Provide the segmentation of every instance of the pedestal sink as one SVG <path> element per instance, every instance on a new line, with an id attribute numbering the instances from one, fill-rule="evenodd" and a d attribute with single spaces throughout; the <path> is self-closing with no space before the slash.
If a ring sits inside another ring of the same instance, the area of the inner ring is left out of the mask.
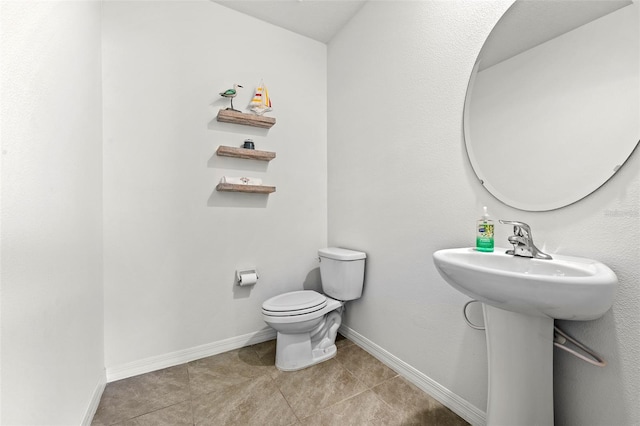
<path id="1" fill-rule="evenodd" d="M 554 254 L 552 260 L 525 258 L 505 254 L 506 249 L 497 248 L 491 253 L 479 252 L 472 248 L 457 248 L 436 251 L 433 256 L 437 270 L 450 285 L 468 296 L 483 302 L 489 367 L 489 385 L 487 409 L 487 425 L 553 425 L 553 353 L 554 319 L 575 320 L 592 320 L 600 317 L 612 306 L 618 283 L 615 273 L 605 265 L 595 260 Z"/>

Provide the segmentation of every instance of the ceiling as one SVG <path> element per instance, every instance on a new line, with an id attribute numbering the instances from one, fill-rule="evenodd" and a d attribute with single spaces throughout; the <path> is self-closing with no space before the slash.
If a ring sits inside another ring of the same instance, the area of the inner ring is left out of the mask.
<path id="1" fill-rule="evenodd" d="M 505 15 L 509 19 L 501 19 L 483 48 L 481 69 L 485 68 L 524 51 L 632 3 L 632 0 L 542 0 L 528 1 L 516 2 Z M 323 43 L 328 43 L 333 37 L 363 6 L 367 0 L 211 0 L 221 5 Z"/>
<path id="2" fill-rule="evenodd" d="M 482 61 L 479 69 L 482 70 L 588 23 L 624 7 L 633 4 L 631 0 L 537 0 L 533 1 L 517 1 L 504 15 L 489 36 L 481 52 Z"/>
<path id="3" fill-rule="evenodd" d="M 328 43 L 331 39 L 360 9 L 364 4 L 366 0 L 213 0 L 214 2 L 237 11 L 324 43 Z"/>

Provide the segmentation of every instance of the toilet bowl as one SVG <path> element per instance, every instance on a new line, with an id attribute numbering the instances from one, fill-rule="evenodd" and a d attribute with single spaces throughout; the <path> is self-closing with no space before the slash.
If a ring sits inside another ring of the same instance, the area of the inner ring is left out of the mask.
<path id="1" fill-rule="evenodd" d="M 337 351 L 335 340 L 342 321 L 343 308 L 346 301 L 359 298 L 362 293 L 364 277 L 364 265 L 365 253 L 339 248 L 319 249 L 319 255 L 321 278 L 324 294 L 309 290 L 294 291 L 275 296 L 265 301 L 262 306 L 263 320 L 277 331 L 276 354 L 276 367 L 283 371 L 295 371 L 316 364 L 334 357 Z"/>
<path id="2" fill-rule="evenodd" d="M 343 302 L 332 299 L 314 291 L 309 290 L 286 293 L 265 301 L 262 311 L 264 321 L 277 331 L 276 360 L 276 367 L 283 371 L 295 371 L 318 363 L 333 357 L 337 352 L 334 342 L 341 323 L 341 311 Z M 274 299 L 278 301 L 277 305 L 273 303 Z M 308 305 L 316 302 L 315 306 Z"/>

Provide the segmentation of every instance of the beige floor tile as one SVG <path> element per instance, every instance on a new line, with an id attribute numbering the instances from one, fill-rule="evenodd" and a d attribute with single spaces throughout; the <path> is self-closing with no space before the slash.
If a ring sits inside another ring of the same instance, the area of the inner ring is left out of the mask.
<path id="1" fill-rule="evenodd" d="M 266 365 L 275 365 L 276 344 L 276 340 L 270 340 L 251 346 L 250 348 L 256 351 L 257 354 L 261 361 Z"/>
<path id="2" fill-rule="evenodd" d="M 193 408 L 195 425 L 232 425 L 255 426 L 281 425 L 286 426 L 295 424 L 298 420 L 271 378 L 265 375 L 246 381 L 240 384 L 227 387 L 225 389 L 202 395 L 193 400 Z"/>
<path id="3" fill-rule="evenodd" d="M 400 414 L 403 426 L 414 425 L 456 426 L 469 424 L 462 419 L 450 410 L 402 377 L 398 376 L 373 388 L 373 391 L 385 402 L 393 408 Z"/>
<path id="4" fill-rule="evenodd" d="M 106 387 L 92 425 L 142 426 L 231 425 L 291 425 L 428 425 L 463 425 L 467 423 L 416 387 L 393 372 L 361 348 L 339 335 L 336 344 L 338 351 L 336 358 L 296 372 L 280 372 L 274 367 L 276 344 L 273 340 L 173 367 L 110 383 Z"/>
<path id="5" fill-rule="evenodd" d="M 348 346 L 353 345 L 353 342 L 345 338 L 345 337 L 338 333 L 336 339 L 335 343 L 337 348 L 340 349 L 340 348 Z"/>
<path id="6" fill-rule="evenodd" d="M 191 362 L 188 365 L 188 369 L 190 380 L 191 391 L 193 395 L 199 395 L 222 390 L 227 387 L 239 384 L 251 379 L 266 375 L 272 375 L 275 371 L 275 366 L 271 365 L 267 365 L 259 358 L 257 352 L 250 347 L 246 347 L 241 349 L 231 351 Z"/>
<path id="7" fill-rule="evenodd" d="M 368 387 L 372 387 L 396 376 L 398 374 L 358 346 L 354 344 L 341 348 L 338 352 L 336 358 L 339 362 L 357 378 L 363 382 Z"/>
<path id="8" fill-rule="evenodd" d="M 396 412 L 379 398 L 376 395 L 373 391 L 368 390 L 364 392 L 346 400 L 326 408 L 309 417 L 306 418 L 301 421 L 302 426 L 331 426 L 335 425 L 346 426 L 401 426 L 400 418 Z"/>
<path id="9" fill-rule="evenodd" d="M 366 386 L 334 359 L 294 372 L 278 372 L 275 379 L 277 385 L 298 418 L 304 418 L 315 412 L 366 390 Z"/>
<path id="10" fill-rule="evenodd" d="M 187 401 L 182 403 L 178 404 L 158 410 L 144 415 L 117 425 L 118 426 L 192 426 L 194 425 L 191 401 Z"/>
<path id="11" fill-rule="evenodd" d="M 92 419 L 91 426 L 107 426 L 107 423 L 103 423 L 105 422 L 101 419 L 96 417 L 97 416 L 97 412 L 95 416 L 94 414 L 94 418 Z"/>
<path id="12" fill-rule="evenodd" d="M 188 400 L 190 396 L 189 389 L 189 378 L 186 365 L 179 365 L 107 384 L 92 424 L 97 425 L 110 425 Z"/>

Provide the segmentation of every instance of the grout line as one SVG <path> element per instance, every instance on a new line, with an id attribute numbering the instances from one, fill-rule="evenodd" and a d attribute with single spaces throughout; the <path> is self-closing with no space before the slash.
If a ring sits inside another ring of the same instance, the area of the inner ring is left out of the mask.
<path id="1" fill-rule="evenodd" d="M 391 368 L 391 370 L 396 374 L 392 377 L 384 380 L 369 387 L 365 382 L 361 380 L 356 376 L 355 372 L 351 371 L 346 365 L 339 361 L 336 356 L 337 361 L 344 368 L 348 371 L 360 382 L 366 387 L 366 390 L 359 393 L 351 396 L 333 405 L 335 405 L 348 400 L 356 397 L 368 391 L 370 391 L 378 401 L 382 402 L 386 407 L 388 407 L 393 414 L 396 419 L 401 420 L 402 416 L 400 412 L 389 404 L 379 395 L 373 389 L 389 381 L 399 377 L 399 373 Z M 362 350 L 370 356 L 375 360 L 375 361 L 387 366 L 368 352 L 368 351 L 361 347 L 351 340 L 346 338 L 344 339 L 351 343 L 343 346 L 346 348 L 354 345 Z"/>
<path id="2" fill-rule="evenodd" d="M 294 416 L 297 420 L 299 422 L 302 420 L 298 416 L 288 400 L 278 385 L 275 379 L 271 378 L 279 392 L 289 407 Z"/>
<path id="3" fill-rule="evenodd" d="M 364 390 L 357 393 L 349 396 L 338 401 L 328 406 L 322 408 L 299 420 L 301 421 L 315 415 L 317 415 L 323 411 L 350 400 L 369 391 L 373 392 L 372 387 L 370 387 L 363 381 L 353 372 L 346 367 L 342 362 L 340 362 L 336 354 L 334 358 L 339 366 L 352 376 L 356 381 L 364 386 Z M 347 345 L 343 344 L 343 348 L 353 346 L 355 343 L 347 338 L 343 339 L 349 342 Z"/>
<path id="4" fill-rule="evenodd" d="M 380 401 L 393 412 L 395 416 L 399 421 L 402 420 L 402 413 L 397 409 L 390 404 L 376 392 L 372 388 L 371 390 L 375 397 Z M 396 379 L 396 378 L 400 376 L 395 376 L 392 378 L 388 379 L 377 385 L 375 387 L 379 386 L 388 381 Z"/>
<path id="5" fill-rule="evenodd" d="M 194 395 L 191 382 L 192 381 L 191 372 L 189 368 L 189 363 L 186 363 L 187 367 L 187 371 L 189 390 L 189 395 L 191 418 L 191 425 L 195 426 L 195 414 Z"/>
<path id="6" fill-rule="evenodd" d="M 163 407 L 141 414 L 131 418 L 126 419 L 122 421 L 116 423 L 115 425 L 137 419 L 144 416 L 178 405 L 182 404 L 186 402 L 189 402 L 191 408 L 192 416 L 192 424 L 193 422 L 193 416 L 191 398 Z"/>
<path id="7" fill-rule="evenodd" d="M 288 400 L 278 385 L 277 381 L 273 376 L 273 374 L 269 373 L 265 373 L 273 383 L 291 411 L 298 422 L 302 420 L 298 416 Z M 262 363 L 263 359 L 255 348 L 256 344 L 257 345 L 261 343 L 257 343 L 252 345 L 251 346 L 251 347 L 260 361 L 261 361 Z M 274 367 L 275 369 L 275 365 L 274 363 Z"/>
<path id="8" fill-rule="evenodd" d="M 399 376 L 411 383 L 433 398 L 463 419 L 472 425 L 486 425 L 486 414 L 470 403 L 463 398 L 452 392 L 418 370 L 385 350 L 351 328 L 347 327 L 343 324 L 341 328 L 343 335 L 353 339 L 354 343 L 365 350 L 384 364 L 393 370 L 397 372 Z"/>

